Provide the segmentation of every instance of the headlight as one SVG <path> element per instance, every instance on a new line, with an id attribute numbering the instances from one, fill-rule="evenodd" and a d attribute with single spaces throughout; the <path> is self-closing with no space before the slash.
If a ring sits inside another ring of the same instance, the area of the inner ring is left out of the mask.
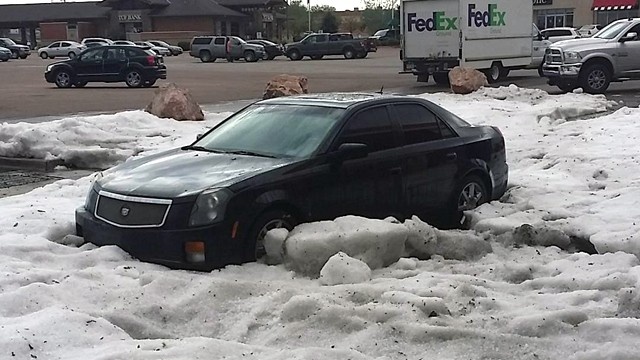
<path id="1" fill-rule="evenodd" d="M 88 211 L 93 211 L 92 207 L 95 206 L 94 192 L 93 190 L 95 186 L 95 183 L 100 180 L 103 176 L 103 172 L 98 172 L 92 175 L 92 176 L 90 188 L 85 200 L 85 209 L 90 210 Z"/>
<path id="2" fill-rule="evenodd" d="M 209 224 L 223 219 L 227 202 L 231 196 L 231 192 L 226 189 L 210 189 L 203 192 L 198 196 L 192 209 L 189 221 L 189 226 L 197 226 Z"/>
<path id="3" fill-rule="evenodd" d="M 52 64 L 48 65 L 46 68 L 46 72 L 50 72 L 52 70 L 53 66 Z"/>
<path id="4" fill-rule="evenodd" d="M 567 61 L 579 61 L 581 58 L 580 54 L 578 52 L 570 51 L 566 51 L 568 52 L 564 52 L 564 60 Z"/>

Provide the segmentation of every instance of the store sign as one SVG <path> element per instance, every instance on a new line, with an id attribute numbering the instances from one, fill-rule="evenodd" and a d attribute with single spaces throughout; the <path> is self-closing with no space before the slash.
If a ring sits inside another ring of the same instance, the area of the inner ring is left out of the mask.
<path id="1" fill-rule="evenodd" d="M 539 5 L 552 5 L 553 1 L 554 0 L 533 0 L 533 4 L 534 6 Z"/>
<path id="2" fill-rule="evenodd" d="M 262 13 L 262 21 L 268 23 L 273 22 L 274 18 L 274 15 L 271 13 Z"/>
<path id="3" fill-rule="evenodd" d="M 141 13 L 136 11 L 137 12 L 119 12 L 118 14 L 118 18 L 119 22 L 123 23 L 134 22 L 140 22 L 142 21 L 142 17 Z"/>

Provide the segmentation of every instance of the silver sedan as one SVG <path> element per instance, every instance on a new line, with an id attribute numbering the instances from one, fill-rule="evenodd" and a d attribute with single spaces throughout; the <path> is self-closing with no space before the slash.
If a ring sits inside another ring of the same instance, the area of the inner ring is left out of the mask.
<path id="1" fill-rule="evenodd" d="M 52 43 L 45 47 L 38 49 L 38 54 L 43 60 L 48 58 L 52 59 L 59 56 L 73 58 L 86 49 L 85 45 L 72 41 L 58 41 Z"/>

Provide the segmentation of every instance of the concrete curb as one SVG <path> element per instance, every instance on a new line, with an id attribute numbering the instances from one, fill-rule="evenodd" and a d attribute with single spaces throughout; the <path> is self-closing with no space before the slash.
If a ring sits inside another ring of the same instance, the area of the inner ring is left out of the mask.
<path id="1" fill-rule="evenodd" d="M 54 171 L 55 167 L 60 165 L 64 165 L 64 161 L 61 159 L 46 160 L 42 159 L 18 158 L 10 157 L 0 157 L 0 168 L 9 169 L 16 169 L 31 170 L 45 172 L 50 172 Z"/>

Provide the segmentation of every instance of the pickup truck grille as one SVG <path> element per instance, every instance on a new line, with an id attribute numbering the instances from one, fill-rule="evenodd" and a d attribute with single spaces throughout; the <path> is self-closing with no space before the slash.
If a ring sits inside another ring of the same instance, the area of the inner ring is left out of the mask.
<path id="1" fill-rule="evenodd" d="M 545 52 L 545 63 L 550 64 L 554 63 L 559 64 L 563 63 L 563 58 L 561 50 L 557 49 L 547 49 Z"/>

